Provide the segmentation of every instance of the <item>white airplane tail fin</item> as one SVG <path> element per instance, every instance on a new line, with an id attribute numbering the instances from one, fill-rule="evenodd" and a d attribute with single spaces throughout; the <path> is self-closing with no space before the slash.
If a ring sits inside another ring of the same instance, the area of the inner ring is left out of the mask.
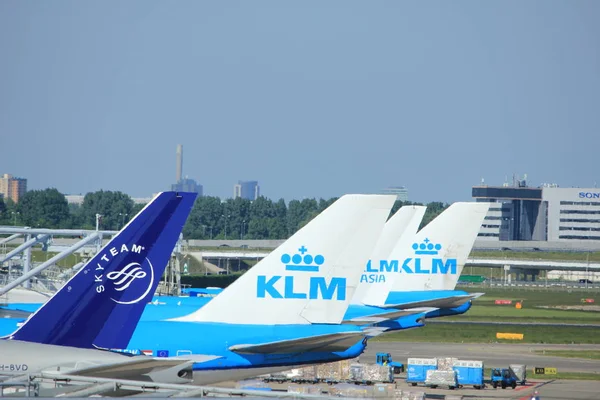
<path id="1" fill-rule="evenodd" d="M 453 204 L 417 233 L 414 242 L 402 251 L 393 251 L 390 258 L 398 260 L 399 273 L 403 275 L 395 281 L 392 291 L 449 290 L 454 290 L 469 254 L 489 208 L 490 203 L 474 202 L 458 202 Z"/>
<path id="2" fill-rule="evenodd" d="M 238 279 L 201 309 L 189 315 L 174 319 L 178 321 L 196 321 L 267 325 L 325 323 L 337 324 L 341 322 L 358 283 L 361 273 L 380 235 L 395 199 L 392 195 L 344 195 Z"/>
<path id="3" fill-rule="evenodd" d="M 410 205 L 401 207 L 387 222 L 368 263 L 362 275 L 356 292 L 353 299 L 353 303 L 361 303 L 373 305 L 384 304 L 398 274 L 393 272 L 386 273 L 384 269 L 389 256 L 395 248 L 403 249 L 409 247 L 413 241 L 425 212 L 426 206 L 418 206 Z"/>

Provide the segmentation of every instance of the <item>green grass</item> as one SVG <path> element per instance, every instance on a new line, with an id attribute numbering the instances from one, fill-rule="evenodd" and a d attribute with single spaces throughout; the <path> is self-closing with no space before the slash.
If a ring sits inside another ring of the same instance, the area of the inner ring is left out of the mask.
<path id="1" fill-rule="evenodd" d="M 577 305 L 582 305 L 581 298 L 593 298 L 600 303 L 600 292 L 589 290 L 576 291 L 556 290 L 550 290 L 542 288 L 531 289 L 515 288 L 511 289 L 507 288 L 501 288 L 470 287 L 458 289 L 473 293 L 485 293 L 485 295 L 473 301 L 473 305 L 492 305 L 499 308 L 514 308 L 514 303 L 512 306 L 502 305 L 493 305 L 494 300 L 499 299 L 506 299 L 523 301 L 523 309 L 534 309 L 540 306 Z"/>
<path id="2" fill-rule="evenodd" d="M 82 260 L 81 256 L 75 254 L 71 254 L 59 261 L 56 265 L 61 268 L 69 268 L 73 266 Z M 32 261 L 37 263 L 38 262 L 44 262 L 55 256 L 57 253 L 46 252 L 39 250 L 32 250 Z"/>
<path id="3" fill-rule="evenodd" d="M 588 261 L 588 258 L 590 262 L 600 262 L 600 252 L 553 252 L 541 251 L 537 252 L 519 251 L 505 251 L 499 250 L 495 251 L 473 250 L 468 257 L 473 258 L 487 258 L 510 259 L 528 259 L 551 260 Z M 247 252 L 268 252 L 273 250 L 273 248 L 267 247 L 268 248 L 253 247 L 246 249 L 240 247 L 230 246 L 190 246 L 190 250 L 195 251 L 238 251 L 243 250 Z M 18 246 L 13 243 L 9 243 L 6 247 L 10 250 Z"/>
<path id="4" fill-rule="evenodd" d="M 592 262 L 600 261 L 600 252 L 592 252 L 588 254 L 587 252 L 534 252 L 504 251 L 500 250 L 496 251 L 491 251 L 473 250 L 469 257 L 474 258 L 488 258 L 511 259 L 530 259 L 553 260 L 587 261 L 589 256 L 589 261 Z M 240 247 L 216 246 L 210 247 L 193 247 L 194 250 L 215 251 L 237 251 L 242 250 Z M 254 248 L 242 249 L 249 252 L 257 252 L 272 251 L 274 248 Z"/>
<path id="5" fill-rule="evenodd" d="M 552 260 L 587 261 L 589 256 L 589 262 L 596 262 L 600 261 L 600 252 L 545 252 L 536 252 L 500 251 L 502 250 L 494 251 L 473 250 L 468 257 L 475 258 L 488 258 L 511 259 L 529 259 Z"/>
<path id="6" fill-rule="evenodd" d="M 536 380 L 552 380 L 556 379 L 585 380 L 600 380 L 600 374 L 592 373 L 570 372 L 563 372 L 557 371 L 557 375 L 539 375 L 531 373 L 528 370 L 527 380 L 535 379 Z"/>
<path id="7" fill-rule="evenodd" d="M 547 380 L 560 379 L 583 380 L 600 380 L 600 374 L 595 373 L 577 372 L 563 372 L 557 371 L 557 375 L 539 375 L 533 373 L 533 367 L 528 367 L 527 372 L 527 380 Z M 487 365 L 484 369 L 484 379 L 486 384 L 490 384 L 491 370 Z M 501 368 L 506 368 L 506 365 L 501 365 L 495 366 L 492 367 Z"/>
<path id="8" fill-rule="evenodd" d="M 380 341 L 419 342 L 476 343 L 545 343 L 568 344 L 572 343 L 585 344 L 600 344 L 600 328 L 560 327 L 528 326 L 501 326 L 466 324 L 457 325 L 441 323 L 431 323 L 422 328 L 394 332 L 381 335 L 370 340 Z M 524 340 L 508 340 L 496 339 L 496 332 L 509 333 L 524 333 Z"/>
<path id="9" fill-rule="evenodd" d="M 585 359 L 600 360 L 600 351 L 588 350 L 583 351 L 581 350 L 536 350 L 535 353 L 542 355 L 548 356 L 552 356 L 570 358 L 578 358 Z"/>
<path id="10" fill-rule="evenodd" d="M 467 275 L 479 275 L 484 277 L 487 279 L 502 279 L 504 272 L 501 268 L 484 267 L 472 266 L 465 266 L 463 270 L 462 274 Z M 546 271 L 540 270 L 537 277 L 538 281 L 544 281 L 546 276 Z M 515 271 L 510 274 L 513 280 L 517 279 Z"/>
<path id="11" fill-rule="evenodd" d="M 41 263 L 47 261 L 59 253 L 52 252 L 48 252 L 37 249 L 32 249 L 31 255 L 33 263 Z M 59 261 L 56 265 L 62 268 L 69 268 L 73 266 L 78 262 L 82 261 L 82 257 L 77 254 L 71 254 Z M 7 252 L 11 250 L 12 249 L 7 249 Z M 16 256 L 20 258 L 20 255 Z"/>
<path id="12" fill-rule="evenodd" d="M 483 305 L 473 305 L 471 309 L 466 313 L 461 315 L 449 317 L 445 317 L 444 320 L 451 321 L 492 321 L 497 322 L 501 321 L 508 322 L 530 322 L 553 323 L 590 324 L 600 324 L 600 312 L 586 311 L 573 311 L 548 309 L 530 308 L 517 309 L 513 306 L 503 306 L 497 305 L 493 306 Z"/>
<path id="13" fill-rule="evenodd" d="M 505 322 L 525 323 L 530 322 L 580 324 L 600 324 L 600 312 L 590 311 L 561 310 L 537 308 L 541 306 L 582 305 L 581 299 L 596 296 L 600 303 L 600 293 L 535 290 L 515 290 L 476 288 L 467 288 L 468 292 L 486 292 L 484 296 L 474 300 L 472 308 L 465 314 L 437 319 L 422 328 L 385 334 L 373 339 L 379 341 L 457 342 L 462 343 L 555 343 L 559 344 L 570 343 L 600 344 L 600 328 L 525 326 L 508 325 L 502 326 L 470 324 L 445 324 L 444 321 Z M 524 340 L 496 340 L 496 332 L 524 334 Z M 523 301 L 523 309 L 517 309 L 512 305 L 493 305 L 495 299 L 509 299 L 515 301 Z"/>
<path id="14" fill-rule="evenodd" d="M 245 248 L 233 246 L 210 246 L 202 247 L 190 246 L 189 249 L 191 251 L 212 251 L 235 252 L 242 252 L 240 251 L 252 253 L 270 252 L 274 250 L 274 248 L 269 248 L 253 247 Z M 238 240 L 237 238 L 233 240 Z"/>
<path id="15" fill-rule="evenodd" d="M 527 367 L 527 381 L 536 380 L 546 381 L 558 379 L 583 380 L 600 380 L 600 374 L 596 373 L 578 372 L 562 372 L 559 370 L 556 375 L 539 375 L 533 373 L 533 367 Z M 486 365 L 484 367 L 484 383 L 491 386 L 491 372 L 492 368 L 506 368 L 506 365 Z M 398 381 L 406 378 L 406 374 L 404 373 L 396 377 L 397 382 Z M 398 360 L 401 362 L 406 362 L 406 360 Z"/>

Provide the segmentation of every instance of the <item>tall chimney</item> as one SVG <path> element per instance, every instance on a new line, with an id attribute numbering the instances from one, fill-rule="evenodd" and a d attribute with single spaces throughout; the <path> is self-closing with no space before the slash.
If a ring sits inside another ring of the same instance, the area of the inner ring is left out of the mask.
<path id="1" fill-rule="evenodd" d="M 182 174 L 183 154 L 183 149 L 181 144 L 179 144 L 178 146 L 177 144 L 176 157 L 176 183 L 180 182 L 182 178 Z"/>

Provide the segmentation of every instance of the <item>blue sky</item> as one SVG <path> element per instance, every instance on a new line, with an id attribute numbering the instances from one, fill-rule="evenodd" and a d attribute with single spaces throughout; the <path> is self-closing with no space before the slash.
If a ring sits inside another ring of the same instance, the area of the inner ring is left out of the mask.
<path id="1" fill-rule="evenodd" d="M 175 149 L 180 142 L 184 147 L 184 174 L 202 183 L 206 194 L 230 197 L 237 180 L 258 180 L 263 194 L 271 198 L 333 197 L 346 193 L 371 193 L 389 186 L 406 185 L 413 201 L 453 201 L 470 199 L 470 187 L 483 179 L 489 184 L 501 185 L 507 175 L 527 173 L 532 186 L 551 181 L 563 186 L 592 187 L 597 180 L 600 134 L 600 2 L 595 0 L 485 1 L 174 1 L 6 1 L 0 2 L 0 172 L 26 177 L 30 189 L 55 187 L 64 193 L 83 193 L 100 189 L 121 190 L 133 196 L 146 196 L 169 187 L 175 178 Z"/>

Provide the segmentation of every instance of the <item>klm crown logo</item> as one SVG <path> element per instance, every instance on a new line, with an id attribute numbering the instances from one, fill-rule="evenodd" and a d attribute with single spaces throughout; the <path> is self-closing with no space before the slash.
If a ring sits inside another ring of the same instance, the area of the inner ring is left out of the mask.
<path id="1" fill-rule="evenodd" d="M 423 242 L 419 244 L 417 243 L 413 243 L 412 247 L 415 251 L 415 254 L 420 255 L 438 255 L 438 253 L 442 248 L 442 244 L 434 244 L 426 237 Z"/>
<path id="2" fill-rule="evenodd" d="M 286 253 L 281 256 L 281 261 L 285 266 L 287 271 L 317 272 L 319 271 L 320 266 L 324 263 L 325 259 L 324 256 L 319 254 L 313 257 L 313 255 L 307 253 L 307 249 L 303 244 L 298 250 L 300 254 L 295 254 L 292 256 Z"/>
<path id="3" fill-rule="evenodd" d="M 257 275 L 257 298 L 290 299 L 333 300 L 342 301 L 346 300 L 346 294 L 347 288 L 346 281 L 346 277 L 330 277 L 296 274 L 288 275 L 275 275 L 271 276 L 261 275 Z M 298 250 L 299 253 L 292 255 L 286 253 L 281 256 L 281 262 L 284 264 L 287 271 L 300 272 L 319 272 L 320 266 L 324 264 L 325 260 L 324 256 L 320 254 L 314 256 L 307 253 L 307 249 L 303 244 Z M 299 285 L 297 279 L 302 282 Z"/>

